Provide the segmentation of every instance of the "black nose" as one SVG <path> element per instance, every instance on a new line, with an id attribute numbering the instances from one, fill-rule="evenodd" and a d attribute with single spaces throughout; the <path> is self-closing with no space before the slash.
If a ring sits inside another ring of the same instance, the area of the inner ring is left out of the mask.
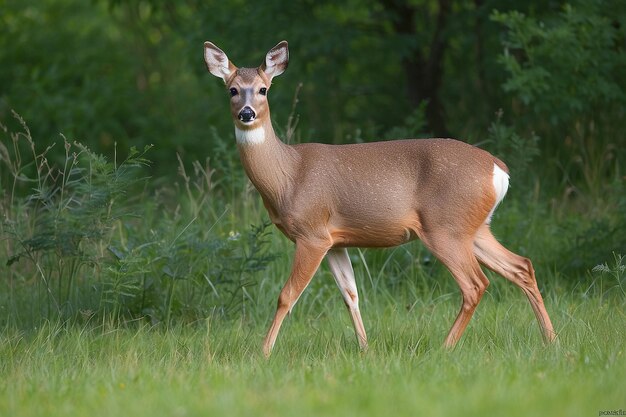
<path id="1" fill-rule="evenodd" d="M 245 106 L 240 112 L 238 116 L 239 120 L 243 121 L 244 122 L 249 122 L 255 119 L 255 112 L 249 106 Z"/>

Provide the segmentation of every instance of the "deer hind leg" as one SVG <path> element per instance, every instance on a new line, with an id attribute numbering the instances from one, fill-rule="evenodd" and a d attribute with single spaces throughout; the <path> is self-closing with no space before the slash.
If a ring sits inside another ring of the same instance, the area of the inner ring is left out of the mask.
<path id="1" fill-rule="evenodd" d="M 362 350 L 367 350 L 367 338 L 360 312 L 359 307 L 358 293 L 353 270 L 351 262 L 348 255 L 347 249 L 343 248 L 339 249 L 332 249 L 327 253 L 326 258 L 328 261 L 331 272 L 340 290 L 346 305 L 349 310 L 359 344 Z"/>
<path id="2" fill-rule="evenodd" d="M 491 232 L 488 225 L 484 224 L 478 231 L 474 241 L 474 253 L 481 264 L 493 271 L 501 275 L 521 288 L 526 295 L 531 305 L 542 331 L 543 338 L 546 343 L 554 341 L 556 336 L 551 321 L 545 308 L 541 294 L 538 288 L 533 267 L 531 261 L 508 250 L 497 241 Z"/>
<path id="3" fill-rule="evenodd" d="M 263 351 L 266 357 L 270 356 L 284 318 L 292 309 L 304 290 L 308 285 L 328 250 L 330 245 L 301 241 L 297 241 L 293 264 L 291 273 L 279 296 L 277 308 L 274 319 L 265 339 L 263 347 Z"/>
<path id="4" fill-rule="evenodd" d="M 437 240 L 433 240 L 423 235 L 422 240 L 433 254 L 449 269 L 460 288 L 462 295 L 462 305 L 454 323 L 447 336 L 444 345 L 449 348 L 453 347 L 461 337 L 467 326 L 489 283 L 472 251 L 471 238 L 458 240 L 450 236 L 439 236 Z"/>

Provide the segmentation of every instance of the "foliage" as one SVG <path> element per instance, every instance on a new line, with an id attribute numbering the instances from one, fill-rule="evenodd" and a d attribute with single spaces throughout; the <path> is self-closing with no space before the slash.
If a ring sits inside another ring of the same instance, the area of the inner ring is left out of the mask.
<path id="1" fill-rule="evenodd" d="M 277 79 L 271 94 L 274 121 L 287 126 L 292 95 L 298 91 L 298 135 L 303 141 L 340 142 L 388 139 L 430 133 L 481 142 L 497 108 L 503 108 L 510 124 L 523 136 L 535 131 L 540 137 L 544 166 L 550 166 L 541 176 L 557 188 L 574 190 L 577 199 L 593 193 L 593 199 L 606 194 L 603 184 L 611 177 L 619 177 L 619 160 L 624 158 L 624 111 L 626 85 L 620 71 L 624 66 L 624 6 L 619 0 L 577 1 L 565 5 L 533 0 L 522 2 L 431 0 L 407 1 L 358 0 L 342 3 L 323 1 L 265 2 L 251 12 L 240 2 L 190 0 L 169 5 L 153 0 L 100 0 L 89 4 L 74 0 L 8 1 L 2 6 L 0 44 L 0 82 L 0 119 L 9 124 L 11 108 L 24 116 L 40 141 L 47 144 L 60 132 L 79 140 L 95 151 L 112 157 L 115 142 L 120 156 L 133 147 L 159 144 L 150 152 L 155 163 L 150 168 L 158 177 L 170 175 L 171 155 L 201 160 L 210 154 L 213 164 L 236 158 L 226 97 L 219 82 L 207 75 L 200 51 L 203 41 L 209 38 L 221 46 L 238 66 L 257 66 L 267 50 L 283 37 L 291 42 L 290 70 Z M 273 22 L 273 31 L 267 31 L 267 22 Z"/>
<path id="2" fill-rule="evenodd" d="M 152 203 L 141 187 L 145 181 L 138 174 L 150 163 L 145 157 L 149 147 L 140 152 L 131 148 L 129 156 L 120 162 L 108 160 L 79 143 L 70 144 L 63 136 L 65 159 L 60 166 L 53 165 L 46 157 L 51 148 L 39 153 L 25 123 L 16 115 L 24 130 L 15 134 L 2 125 L 5 135 L 9 137 L 12 151 L 2 144 L 3 163 L 13 177 L 12 193 L 2 201 L 6 264 L 9 274 L 10 305 L 17 305 L 16 297 L 25 295 L 35 321 L 39 315 L 46 318 L 76 318 L 79 313 L 89 318 L 95 315 L 111 315 L 117 318 L 150 318 L 152 322 L 170 322 L 175 316 L 184 320 L 194 320 L 213 314 L 225 315 L 233 311 L 246 312 L 246 288 L 256 283 L 253 273 L 264 270 L 275 257 L 266 250 L 267 223 L 252 227 L 242 239 L 238 233 L 225 238 L 216 235 L 214 229 L 222 216 L 212 219 L 212 226 L 207 229 L 206 225 L 213 215 L 200 209 L 211 198 L 210 187 L 191 189 L 189 183 L 200 184 L 198 180 L 185 175 L 191 220 L 179 211 L 172 216 L 164 213 L 165 206 Z M 206 172 L 196 170 L 194 175 L 207 180 Z M 38 291 L 27 294 L 34 279 Z M 29 188 L 21 198 L 20 188 Z M 30 151 L 29 155 L 21 154 L 24 147 Z"/>
<path id="3" fill-rule="evenodd" d="M 540 138 L 533 132 L 524 137 L 520 136 L 515 127 L 504 123 L 503 119 L 503 111 L 499 110 L 496 114 L 496 119 L 488 128 L 487 146 L 491 147 L 494 154 L 504 159 L 508 155 L 515 156 L 507 159 L 510 172 L 514 174 L 519 174 L 527 172 L 532 169 L 533 163 L 540 154 L 539 144 Z"/>
<path id="4" fill-rule="evenodd" d="M 4 208 L 4 228 L 10 239 L 8 243 L 10 253 L 6 263 L 8 267 L 22 259 L 29 262 L 36 271 L 44 286 L 47 300 L 47 315 L 52 317 L 52 308 L 59 315 L 76 303 L 75 281 L 88 269 L 97 263 L 102 249 L 100 244 L 111 230 L 112 224 L 122 215 L 118 202 L 126 197 L 126 192 L 134 181 L 133 172 L 147 163 L 142 154 L 132 148 L 128 158 L 118 165 L 110 163 L 81 144 L 70 144 L 63 136 L 65 156 L 62 166 L 58 168 L 48 162 L 47 153 L 50 148 L 39 154 L 28 128 L 20 117 L 16 115 L 16 119 L 22 124 L 23 132 L 9 133 L 4 125 L 5 134 L 10 136 L 14 152 L 13 159 L 4 145 L 5 163 L 13 177 L 12 191 L 23 184 L 28 184 L 32 191 L 22 202 L 13 192 Z M 31 161 L 24 160 L 20 150 L 23 141 L 30 152 Z M 29 178 L 27 168 L 34 167 L 34 175 Z"/>
<path id="5" fill-rule="evenodd" d="M 28 120 L 37 137 L 48 140 L 60 131 L 86 142 L 91 149 L 110 155 L 116 141 L 121 151 L 158 142 L 159 146 L 151 152 L 156 162 L 152 169 L 164 174 L 160 168 L 174 151 L 184 156 L 211 153 L 216 145 L 209 130 L 216 126 L 221 137 L 233 137 L 222 85 L 206 73 L 201 52 L 202 42 L 210 38 L 224 49 L 238 66 L 257 66 L 270 47 L 282 38 L 289 39 L 292 55 L 289 71 L 276 81 L 278 88 L 271 89 L 273 114 L 280 125 L 286 124 L 291 96 L 301 83 L 300 127 L 304 140 L 341 143 L 359 129 L 365 141 L 378 139 L 421 106 L 426 106 L 427 131 L 442 135 L 432 125 L 430 103 L 440 102 L 445 129 L 456 136 L 467 135 L 484 126 L 494 109 L 502 106 L 486 100 L 501 97 L 496 82 L 504 77 L 495 62 L 499 29 L 486 18 L 492 3 L 434 0 L 391 2 L 380 0 L 356 0 L 344 3 L 325 1 L 266 2 L 250 11 L 240 2 L 190 0 L 169 5 L 150 0 L 80 2 L 75 0 L 8 1 L 0 18 L 5 29 L 0 36 L 0 60 L 9 64 L 0 67 L 0 118 L 4 119 L 13 108 Z M 410 75 L 404 67 L 421 63 L 430 69 L 425 77 Z M 424 91 L 433 78 L 441 79 L 440 86 Z M 404 17 L 411 17 L 406 32 L 401 28 Z M 441 43 L 440 54 L 433 56 L 433 45 Z M 446 18 L 438 27 L 438 18 L 445 10 Z M 476 94 L 487 98 L 477 104 Z M 274 30 L 266 30 L 270 21 Z"/>
<path id="6" fill-rule="evenodd" d="M 620 172 L 620 160 L 623 161 L 625 143 L 626 84 L 622 69 L 626 66 L 625 40 L 626 36 L 626 10 L 622 1 L 578 1 L 564 5 L 559 12 L 538 18 L 516 11 L 502 13 L 495 11 L 492 15 L 493 20 L 502 24 L 507 28 L 503 38 L 504 51 L 499 59 L 509 76 L 502 86 L 505 91 L 513 94 L 521 104 L 517 117 L 519 126 L 530 126 L 544 138 L 543 145 L 544 154 L 554 160 L 554 165 L 559 167 L 563 186 L 577 198 L 585 200 L 586 196 L 592 197 L 585 204 L 587 209 L 609 192 Z"/>
<path id="7" fill-rule="evenodd" d="M 595 266 L 592 270 L 592 272 L 595 278 L 600 281 L 600 284 L 592 283 L 595 285 L 590 285 L 588 292 L 593 291 L 599 292 L 601 296 L 605 298 L 612 295 L 618 299 L 626 297 L 626 267 L 625 256 L 621 254 L 614 254 L 613 263 L 610 265 L 606 262 Z"/>
<path id="8" fill-rule="evenodd" d="M 427 121 L 425 116 L 426 102 L 422 102 L 422 104 L 416 108 L 413 112 L 406 117 L 402 125 L 393 128 L 387 133 L 386 137 L 393 139 L 425 137 L 429 137 L 431 135 L 424 135 L 427 128 Z"/>
<path id="9" fill-rule="evenodd" d="M 264 270 L 275 256 L 266 252 L 267 224 L 252 227 L 246 234 L 244 242 L 240 242 L 241 236 L 233 232 L 227 239 L 219 239 L 202 232 L 202 227 L 193 226 L 197 223 L 193 220 L 181 230 L 164 229 L 159 236 L 154 233 L 150 241 L 128 239 L 124 247 L 109 246 L 109 250 L 115 257 L 106 264 L 111 278 L 104 283 L 103 301 L 112 307 L 117 315 L 121 314 L 129 318 L 148 317 L 153 323 L 164 322 L 169 323 L 174 316 L 187 322 L 212 315 L 229 316 L 234 312 L 241 315 L 247 315 L 247 305 L 254 302 L 247 292 L 248 288 L 256 284 L 255 273 Z M 137 232 L 132 229 L 121 233 Z"/>
<path id="10" fill-rule="evenodd" d="M 610 256 L 611 252 L 621 253 L 626 247 L 626 240 L 624 231 L 626 231 L 626 219 L 624 215 L 626 208 L 626 196 L 624 182 L 614 184 L 612 191 L 612 197 L 609 201 L 610 206 L 598 207 L 590 218 L 585 221 L 575 218 L 569 218 L 563 222 L 561 231 L 567 238 L 562 254 L 563 266 L 565 270 L 583 270 L 588 269 L 596 262 L 600 260 L 606 261 Z M 602 211 L 607 210 L 608 207 L 610 215 L 601 215 Z"/>
<path id="11" fill-rule="evenodd" d="M 572 4 L 566 4 L 558 14 L 545 20 L 532 17 L 516 11 L 505 13 L 493 12 L 492 19 L 508 28 L 503 41 L 505 49 L 499 60 L 510 76 L 503 86 L 505 91 L 513 93 L 533 112 L 556 125 L 571 125 L 585 115 L 589 115 L 593 118 L 599 118 L 598 108 L 607 109 L 623 114 L 626 104 L 626 85 L 622 72 L 626 62 L 623 40 L 626 34 L 623 22 L 625 10 L 621 1 L 577 1 Z"/>
<path id="12" fill-rule="evenodd" d="M 211 121 L 206 119 L 207 95 L 197 78 L 189 70 L 193 55 L 187 55 L 184 40 L 174 37 L 154 26 L 149 12 L 142 7 L 137 15 L 111 13 L 102 1 L 87 2 L 70 0 L 21 1 L 9 0 L 2 3 L 0 46 L 0 60 L 4 63 L 0 68 L 0 118 L 13 129 L 9 115 L 13 109 L 26 119 L 35 135 L 41 142 L 52 143 L 60 131 L 67 136 L 79 139 L 97 152 L 112 156 L 116 143 L 119 154 L 124 155 L 134 146 L 140 149 L 155 142 L 160 145 L 151 153 L 158 161 L 153 170 L 174 151 L 186 151 L 195 156 L 206 147 L 206 127 Z"/>

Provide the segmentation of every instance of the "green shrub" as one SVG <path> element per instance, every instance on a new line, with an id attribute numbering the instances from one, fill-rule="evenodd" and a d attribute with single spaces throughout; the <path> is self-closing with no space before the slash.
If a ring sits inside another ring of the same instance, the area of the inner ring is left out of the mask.
<path id="1" fill-rule="evenodd" d="M 608 194 L 613 181 L 620 176 L 620 158 L 624 158 L 624 116 L 626 112 L 626 79 L 623 75 L 626 59 L 624 48 L 625 27 L 623 23 L 624 2 L 607 0 L 594 2 L 578 1 L 563 6 L 560 12 L 536 17 L 516 11 L 492 13 L 492 19 L 507 28 L 502 40 L 504 50 L 499 60 L 509 76 L 501 87 L 514 97 L 515 119 L 517 128 L 537 131 L 542 138 L 542 148 L 551 166 L 559 169 L 545 172 L 551 177 L 560 177 L 562 187 L 569 197 L 578 198 L 582 210 L 587 210 Z"/>
<path id="2" fill-rule="evenodd" d="M 52 163 L 54 146 L 39 153 L 26 124 L 16 115 L 23 129 L 16 134 L 1 126 L 11 146 L 1 145 L 3 168 L 9 175 L 3 177 L 3 234 L 6 238 L 3 250 L 9 270 L 8 303 L 16 311 L 25 310 L 16 307 L 18 303 L 26 303 L 30 319 L 47 318 L 71 319 L 106 315 L 119 319 L 149 318 L 153 322 L 169 322 L 174 319 L 192 321 L 214 314 L 227 315 L 246 306 L 246 288 L 256 283 L 253 273 L 265 268 L 275 257 L 266 251 L 268 223 L 252 227 L 242 236 L 236 233 L 224 234 L 223 218 L 228 209 L 217 215 L 212 201 L 211 170 L 196 162 L 193 177 L 181 170 L 186 192 L 174 198 L 185 202 L 173 209 L 157 198 L 159 191 L 146 188 L 143 172 L 150 163 L 145 157 L 149 147 L 140 152 L 132 148 L 128 157 L 120 162 L 97 155 L 80 143 L 71 143 L 63 137 L 63 156 L 58 166 Z M 172 193 L 171 187 L 161 193 Z"/>

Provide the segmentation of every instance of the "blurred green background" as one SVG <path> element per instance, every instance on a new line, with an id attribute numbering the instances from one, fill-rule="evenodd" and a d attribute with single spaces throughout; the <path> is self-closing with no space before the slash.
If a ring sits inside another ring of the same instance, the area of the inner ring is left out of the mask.
<path id="1" fill-rule="evenodd" d="M 221 47 L 238 66 L 258 66 L 270 48 L 283 38 L 290 42 L 291 61 L 288 71 L 276 80 L 271 96 L 274 124 L 285 127 L 298 91 L 294 115 L 299 122 L 295 140 L 334 143 L 379 140 L 400 137 L 449 136 L 476 143 L 483 142 L 499 108 L 503 110 L 503 120 L 521 133 L 536 132 L 545 162 L 557 156 L 560 165 L 583 164 L 568 171 L 567 181 L 585 180 L 584 164 L 593 164 L 594 175 L 607 176 L 624 144 L 626 4 L 622 1 L 468 1 L 434 0 L 265 1 L 258 4 L 240 0 L 164 2 L 153 0 L 1 0 L 0 9 L 0 122 L 12 126 L 11 108 L 22 115 L 39 144 L 58 140 L 60 132 L 110 156 L 116 141 L 121 151 L 135 145 L 156 144 L 150 156 L 159 175 L 169 175 L 176 151 L 185 159 L 210 156 L 218 141 L 212 131 L 229 140 L 234 135 L 223 85 L 206 72 L 202 54 L 202 42 L 209 39 Z M 513 155 L 500 155 L 509 162 Z"/>

